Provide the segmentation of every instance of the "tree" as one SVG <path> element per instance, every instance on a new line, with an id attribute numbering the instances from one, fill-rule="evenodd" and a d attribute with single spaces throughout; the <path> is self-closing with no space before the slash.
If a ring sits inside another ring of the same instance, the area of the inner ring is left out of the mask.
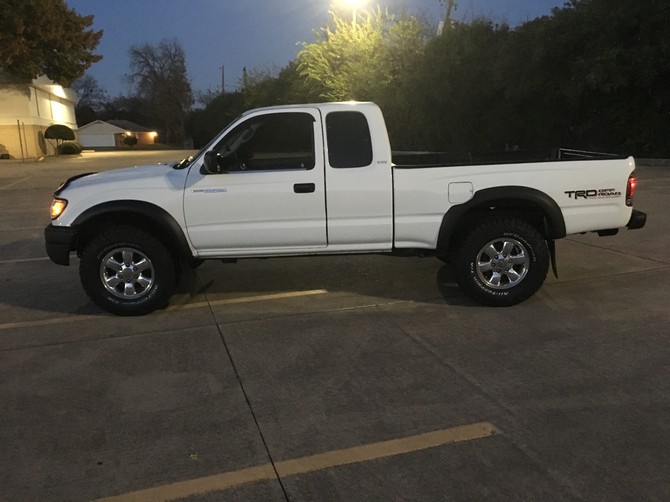
<path id="1" fill-rule="evenodd" d="M 71 89 L 77 94 L 77 102 L 75 106 L 75 112 L 78 124 L 83 124 L 88 123 L 96 119 L 105 106 L 109 101 L 109 97 L 104 89 L 100 87 L 97 80 L 92 76 L 87 74 L 71 83 Z"/>
<path id="2" fill-rule="evenodd" d="M 209 102 L 204 108 L 195 110 L 190 113 L 186 125 L 187 130 L 189 135 L 193 140 L 195 147 L 199 148 L 205 145 L 230 122 L 241 114 L 248 107 L 245 103 L 245 98 L 243 92 L 227 92 L 224 94 L 220 94 Z"/>
<path id="3" fill-rule="evenodd" d="M 53 124 L 47 128 L 44 133 L 44 137 L 47 139 L 56 139 L 56 147 L 57 151 L 60 151 L 59 146 L 59 141 L 72 141 L 75 139 L 75 135 L 73 131 L 68 126 L 61 124 Z"/>
<path id="4" fill-rule="evenodd" d="M 149 114 L 145 100 L 134 96 L 118 96 L 105 103 L 103 109 L 96 113 L 96 118 L 103 120 L 117 119 L 122 120 L 126 120 L 155 129 L 158 124 L 153 121 L 157 120 Z"/>
<path id="5" fill-rule="evenodd" d="M 420 115 L 423 122 L 421 149 L 463 152 L 474 151 L 503 150 L 506 143 L 515 143 L 515 137 L 510 135 L 509 117 L 500 112 L 506 106 L 504 95 L 507 83 L 502 81 L 506 73 L 499 63 L 506 47 L 509 29 L 506 25 L 496 26 L 486 20 L 477 20 L 470 24 L 457 23 L 429 43 L 415 76 L 415 84 L 410 98 L 413 102 L 413 113 Z"/>
<path id="6" fill-rule="evenodd" d="M 0 68 L 15 77 L 27 82 L 43 74 L 59 84 L 66 86 L 79 77 L 94 63 L 100 60 L 101 56 L 93 53 L 99 42 L 103 32 L 90 29 L 94 16 L 81 16 L 67 6 L 64 0 L 0 0 Z"/>
<path id="7" fill-rule="evenodd" d="M 378 9 L 368 15 L 364 21 L 355 24 L 333 13 L 330 25 L 316 33 L 316 42 L 305 45 L 298 55 L 297 70 L 304 80 L 303 86 L 318 100 L 368 100 L 378 102 L 386 117 L 390 135 L 394 145 L 400 148 L 412 148 L 420 125 L 412 132 L 412 123 L 419 119 L 411 107 L 410 100 L 416 67 L 422 59 L 429 32 L 428 27 L 409 15 L 393 16 Z"/>
<path id="8" fill-rule="evenodd" d="M 298 55 L 298 70 L 321 98 L 328 101 L 353 100 L 362 100 L 369 99 L 375 88 L 381 83 L 376 80 L 380 73 L 379 68 L 382 43 L 383 20 L 381 14 L 373 16 L 369 15 L 364 21 L 354 24 L 332 12 L 330 25 L 316 32 L 317 42 L 305 45 Z"/>
<path id="9" fill-rule="evenodd" d="M 101 110 L 109 99 L 106 91 L 99 84 L 97 80 L 92 76 L 87 74 L 71 83 L 71 89 L 77 94 L 77 106 L 80 107 L 86 106 L 96 111 Z"/>
<path id="10" fill-rule="evenodd" d="M 156 46 L 149 44 L 131 46 L 129 50 L 131 73 L 128 78 L 135 87 L 135 96 L 145 101 L 149 112 L 160 122 L 165 131 L 168 143 L 179 144 L 183 142 L 185 132 L 184 125 L 185 117 L 193 102 L 191 87 L 187 76 L 184 50 L 176 40 L 163 40 Z"/>

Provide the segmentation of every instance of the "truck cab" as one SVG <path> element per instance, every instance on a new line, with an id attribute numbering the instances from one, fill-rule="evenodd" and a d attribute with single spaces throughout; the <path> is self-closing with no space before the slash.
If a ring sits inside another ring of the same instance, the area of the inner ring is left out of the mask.
<path id="1" fill-rule="evenodd" d="M 352 252 L 391 251 L 393 244 L 393 204 L 391 150 L 383 117 L 375 104 L 359 103 L 354 106 L 331 105 L 278 107 L 256 110 L 243 116 L 210 145 L 189 171 L 184 192 L 184 212 L 189 239 L 200 257 L 282 255 L 328 252 Z"/>

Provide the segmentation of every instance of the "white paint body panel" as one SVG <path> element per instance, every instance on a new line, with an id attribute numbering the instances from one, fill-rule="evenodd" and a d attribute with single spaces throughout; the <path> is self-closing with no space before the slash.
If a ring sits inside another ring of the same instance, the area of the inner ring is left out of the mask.
<path id="1" fill-rule="evenodd" d="M 442 220 L 447 211 L 454 205 L 449 200 L 449 185 L 455 183 L 472 183 L 473 194 L 485 189 L 503 187 L 523 187 L 535 189 L 547 195 L 560 206 L 565 221 L 567 234 L 623 227 L 630 219 L 632 208 L 625 205 L 625 196 L 628 177 L 635 167 L 633 159 L 548 162 L 475 166 L 458 166 L 422 168 L 394 168 L 394 188 L 396 237 L 395 246 L 401 248 L 435 248 Z M 589 188 L 600 189 L 613 189 L 622 195 L 615 198 L 591 199 L 571 199 L 566 192 Z"/>
<path id="2" fill-rule="evenodd" d="M 184 196 L 184 211 L 190 241 L 200 256 L 245 255 L 249 253 L 263 252 L 275 254 L 284 249 L 289 251 L 297 249 L 314 251 L 327 246 L 324 166 L 323 155 L 316 155 L 314 168 L 307 170 L 299 169 L 291 170 L 241 171 L 218 174 L 201 174 L 201 161 L 190 169 Z M 290 111 L 308 113 L 314 117 L 314 140 L 318 151 L 323 143 L 320 114 L 316 108 L 292 108 Z M 295 193 L 294 185 L 312 183 L 316 189 L 310 193 Z M 250 113 L 245 120 L 265 113 Z"/>
<path id="3" fill-rule="evenodd" d="M 60 195 L 69 201 L 67 209 L 53 224 L 67 227 L 85 210 L 102 203 L 120 200 L 142 201 L 158 206 L 171 215 L 184 231 L 194 256 L 206 257 L 269 256 L 390 251 L 394 248 L 435 249 L 444 215 L 454 206 L 466 203 L 480 191 L 498 187 L 527 187 L 547 195 L 560 206 L 568 234 L 624 227 L 630 219 L 632 208 L 625 205 L 626 181 L 635 166 L 633 159 L 548 162 L 494 165 L 407 168 L 392 167 L 391 149 L 382 115 L 378 107 L 370 103 L 331 103 L 267 108 L 246 113 L 214 139 L 215 143 L 238 124 L 259 114 L 301 111 L 314 116 L 315 165 L 313 169 L 232 172 L 227 174 L 201 174 L 205 151 L 195 158 L 187 169 L 175 170 L 166 165 L 146 166 L 96 174 L 73 181 Z M 357 110 L 368 118 L 373 148 L 373 159 L 369 166 L 335 169 L 328 164 L 325 118 L 331 111 Z M 576 198 L 569 193 L 586 189 L 607 190 L 620 194 L 609 198 Z M 315 184 L 312 193 L 295 193 L 294 185 L 305 183 Z"/>

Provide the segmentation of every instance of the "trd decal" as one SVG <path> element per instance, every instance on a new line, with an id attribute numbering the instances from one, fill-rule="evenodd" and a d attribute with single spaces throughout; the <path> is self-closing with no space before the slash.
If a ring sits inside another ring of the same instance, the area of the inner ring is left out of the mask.
<path id="1" fill-rule="evenodd" d="M 564 193 L 568 195 L 568 198 L 577 200 L 580 199 L 589 199 L 612 198 L 617 198 L 622 196 L 622 193 L 613 188 L 608 188 L 606 189 L 593 189 L 585 190 L 565 191 Z"/>

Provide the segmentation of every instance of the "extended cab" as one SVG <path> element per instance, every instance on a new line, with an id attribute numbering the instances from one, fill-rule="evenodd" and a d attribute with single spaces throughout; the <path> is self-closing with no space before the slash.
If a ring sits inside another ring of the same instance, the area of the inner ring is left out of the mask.
<path id="1" fill-rule="evenodd" d="M 477 302 L 493 306 L 510 306 L 533 295 L 545 279 L 554 251 L 554 240 L 573 233 L 594 232 L 612 236 L 621 227 L 642 228 L 647 216 L 632 207 L 636 181 L 634 158 L 476 164 L 462 162 L 433 164 L 440 156 L 421 153 L 398 154 L 394 160 L 381 110 L 373 103 L 329 103 L 265 108 L 247 112 L 231 123 L 198 154 L 173 165 L 153 165 L 71 177 L 55 192 L 50 225 L 45 229 L 46 251 L 53 262 L 68 266 L 72 250 L 79 256 L 81 284 L 94 302 L 102 308 L 119 315 L 141 315 L 166 305 L 175 289 L 181 267 L 206 259 L 359 253 L 431 254 L 452 263 L 460 287 Z"/>

